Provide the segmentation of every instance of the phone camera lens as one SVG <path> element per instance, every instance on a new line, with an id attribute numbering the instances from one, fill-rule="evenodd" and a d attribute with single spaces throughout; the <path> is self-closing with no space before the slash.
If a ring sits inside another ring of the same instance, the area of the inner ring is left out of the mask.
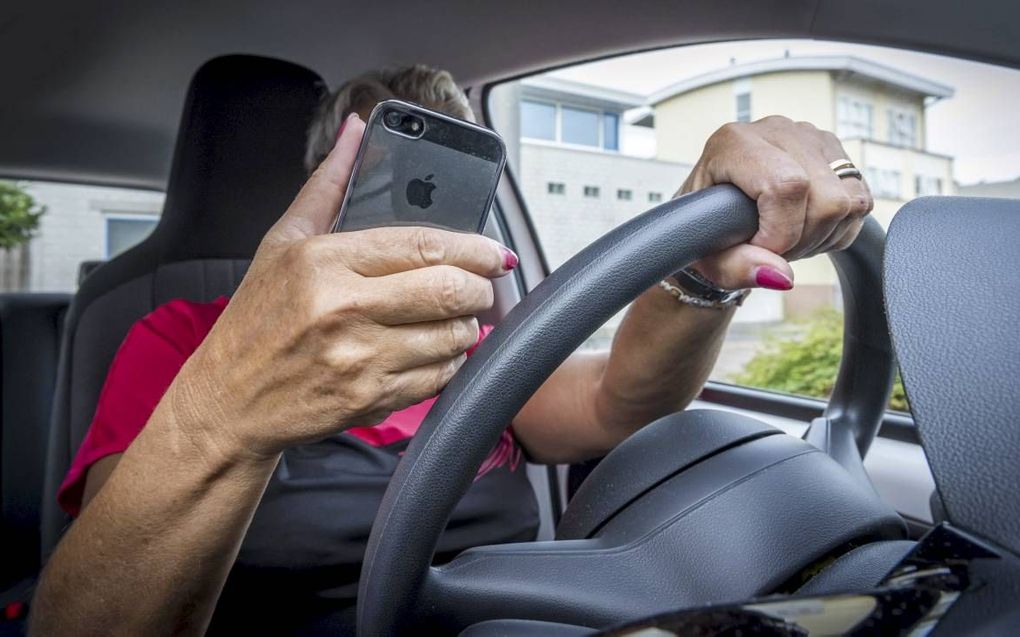
<path id="1" fill-rule="evenodd" d="M 404 117 L 399 111 L 389 111 L 384 114 L 384 122 L 386 126 L 392 129 L 396 129 L 400 127 L 403 122 Z"/>

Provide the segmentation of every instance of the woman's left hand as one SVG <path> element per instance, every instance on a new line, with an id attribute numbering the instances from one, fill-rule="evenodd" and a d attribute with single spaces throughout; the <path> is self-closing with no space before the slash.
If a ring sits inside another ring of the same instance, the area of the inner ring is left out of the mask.
<path id="1" fill-rule="evenodd" d="M 709 138 L 701 157 L 678 194 L 684 194 L 722 183 L 734 184 L 758 203 L 760 228 L 750 242 L 726 250 L 696 263 L 695 268 L 720 287 L 729 289 L 762 287 L 789 290 L 793 285 L 793 272 L 789 262 L 829 251 L 844 249 L 853 243 L 873 205 L 873 199 L 865 182 L 855 177 L 839 178 L 830 167 L 831 162 L 848 157 L 837 136 L 805 122 L 794 122 L 783 116 L 770 116 L 752 123 L 732 123 L 723 126 Z"/>

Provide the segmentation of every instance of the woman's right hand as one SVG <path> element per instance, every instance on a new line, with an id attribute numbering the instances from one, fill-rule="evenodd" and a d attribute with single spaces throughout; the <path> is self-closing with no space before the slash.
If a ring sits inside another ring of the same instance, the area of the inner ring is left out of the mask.
<path id="1" fill-rule="evenodd" d="M 244 280 L 201 347 L 190 358 L 168 391 L 172 416 L 179 430 L 199 444 L 233 456 L 249 454 L 265 458 L 293 445 L 322 438 L 347 428 L 379 422 L 389 414 L 437 394 L 465 360 L 464 352 L 476 343 L 480 331 L 474 314 L 489 308 L 494 300 L 490 278 L 502 276 L 516 265 L 516 255 L 486 237 L 424 228 L 385 228 L 334 234 L 328 231 L 344 195 L 365 125 L 356 117 L 349 119 L 335 148 L 298 194 L 291 206 L 264 238 Z"/>

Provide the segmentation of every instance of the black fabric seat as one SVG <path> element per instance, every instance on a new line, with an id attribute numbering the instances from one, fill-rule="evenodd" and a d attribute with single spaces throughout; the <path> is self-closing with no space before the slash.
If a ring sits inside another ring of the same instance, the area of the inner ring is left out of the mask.
<path id="1" fill-rule="evenodd" d="M 112 358 L 133 322 L 175 297 L 204 302 L 235 291 L 262 236 L 287 207 L 306 178 L 302 162 L 307 128 L 325 89 L 320 76 L 305 68 L 280 60 L 240 55 L 217 58 L 207 63 L 194 75 L 184 106 L 162 217 L 154 232 L 139 245 L 97 268 L 84 280 L 69 309 L 61 352 L 50 433 L 43 505 L 42 550 L 44 559 L 49 555 L 69 521 L 56 504 L 56 492 L 89 425 Z"/>
<path id="2" fill-rule="evenodd" d="M 36 572 L 39 565 L 39 531 L 47 437 L 63 320 L 71 295 L 64 294 L 0 293 L 0 362 L 2 366 L 0 422 L 0 544 L 3 548 L 3 558 L 0 570 L 0 590 Z"/>

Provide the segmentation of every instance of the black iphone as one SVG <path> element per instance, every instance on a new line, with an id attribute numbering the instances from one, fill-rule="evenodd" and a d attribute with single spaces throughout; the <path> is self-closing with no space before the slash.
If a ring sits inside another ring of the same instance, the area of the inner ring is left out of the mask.
<path id="1" fill-rule="evenodd" d="M 466 232 L 482 232 L 505 161 L 506 151 L 502 139 L 489 129 L 403 101 L 388 100 L 380 103 L 374 108 L 367 123 L 348 188 L 333 230 L 351 231 L 383 226 L 422 225 Z"/>

